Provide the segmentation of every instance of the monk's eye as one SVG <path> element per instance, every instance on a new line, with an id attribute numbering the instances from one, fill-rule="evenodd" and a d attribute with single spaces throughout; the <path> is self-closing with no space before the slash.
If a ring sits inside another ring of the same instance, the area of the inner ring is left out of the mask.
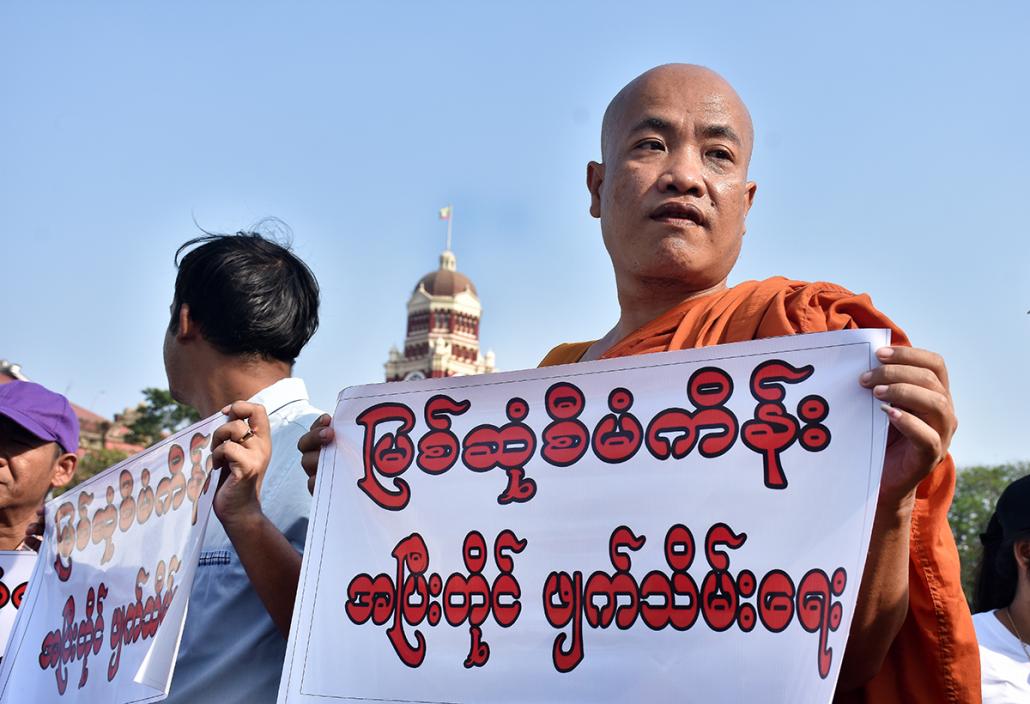
<path id="1" fill-rule="evenodd" d="M 641 142 L 637 145 L 638 148 L 651 151 L 661 151 L 665 149 L 665 145 L 658 139 L 648 139 Z"/>
<path id="2" fill-rule="evenodd" d="M 708 152 L 709 156 L 715 159 L 726 161 L 732 161 L 732 153 L 725 149 L 720 148 L 716 148 L 711 150 Z"/>

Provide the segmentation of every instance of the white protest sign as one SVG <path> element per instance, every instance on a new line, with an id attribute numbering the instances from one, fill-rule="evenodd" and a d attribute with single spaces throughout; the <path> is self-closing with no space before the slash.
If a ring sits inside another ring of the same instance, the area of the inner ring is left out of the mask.
<path id="1" fill-rule="evenodd" d="M 36 553 L 29 551 L 0 551 L 0 658 L 4 653 L 15 619 L 24 597 L 28 581 L 33 570 L 37 559 Z"/>
<path id="2" fill-rule="evenodd" d="M 201 544 L 212 504 L 210 437 L 226 417 L 217 415 L 177 433 L 158 444 L 93 477 L 47 504 L 45 537 L 0 670 L 0 703 L 99 702 L 111 704 L 159 701 L 167 696 Z"/>
<path id="3" fill-rule="evenodd" d="M 889 342 L 887 330 L 865 330 L 800 336 L 501 374 L 355 387 L 342 391 L 333 420 L 337 440 L 323 452 L 301 579 L 279 698 L 280 704 L 374 700 L 392 702 L 830 702 L 838 673 L 867 551 L 883 459 L 887 424 L 879 403 L 857 380 L 877 363 L 873 351 Z"/>

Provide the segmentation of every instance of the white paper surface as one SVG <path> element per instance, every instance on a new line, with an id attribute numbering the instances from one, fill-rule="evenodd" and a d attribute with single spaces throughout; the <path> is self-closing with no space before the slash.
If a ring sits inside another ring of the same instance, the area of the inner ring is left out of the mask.
<path id="1" fill-rule="evenodd" d="M 13 625 L 27 588 L 27 583 L 36 563 L 37 557 L 36 553 L 27 551 L 0 551 L 0 658 L 4 653 Z"/>
<path id="2" fill-rule="evenodd" d="M 887 424 L 879 403 L 857 382 L 861 373 L 878 365 L 873 351 L 889 342 L 887 330 L 862 330 L 809 335 L 500 374 L 355 387 L 342 391 L 334 417 L 335 443 L 323 452 L 279 702 L 647 702 L 700 701 L 830 702 L 864 566 L 882 466 Z M 800 428 L 779 452 L 766 453 L 786 413 Z M 679 445 L 679 458 L 659 456 L 693 424 L 701 439 Z M 464 453 L 445 471 L 447 433 Z M 438 434 L 428 438 L 427 401 L 442 394 L 449 398 L 429 406 Z M 585 436 L 567 423 L 581 423 L 590 445 L 576 458 Z M 484 469 L 484 456 L 508 465 Z M 662 608 L 670 591 L 675 609 Z"/>
<path id="3" fill-rule="evenodd" d="M 0 670 L 0 703 L 92 702 L 114 704 L 159 701 L 167 696 L 190 592 L 214 492 L 210 482 L 210 435 L 225 419 L 219 413 L 102 472 L 47 504 L 45 537 Z"/>

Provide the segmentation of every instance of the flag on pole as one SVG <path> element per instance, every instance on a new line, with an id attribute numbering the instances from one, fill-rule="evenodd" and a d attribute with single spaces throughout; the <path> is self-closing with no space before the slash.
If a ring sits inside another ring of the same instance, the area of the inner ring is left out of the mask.
<path id="1" fill-rule="evenodd" d="M 447 206 L 439 209 L 439 220 L 450 220 L 452 213 L 452 206 Z"/>

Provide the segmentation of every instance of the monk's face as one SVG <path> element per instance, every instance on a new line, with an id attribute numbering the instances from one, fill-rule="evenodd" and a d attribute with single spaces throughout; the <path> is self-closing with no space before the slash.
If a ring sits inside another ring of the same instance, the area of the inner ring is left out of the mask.
<path id="1" fill-rule="evenodd" d="M 618 284 L 630 279 L 664 285 L 674 282 L 696 291 L 723 285 L 739 253 L 747 215 L 757 186 L 746 179 L 752 138 L 750 116 L 737 95 L 725 81 L 705 68 L 679 65 L 659 67 L 642 75 L 619 93 L 606 114 L 602 146 L 603 165 L 592 161 L 588 168 L 592 216 L 600 218 L 603 237 L 615 269 Z"/>

